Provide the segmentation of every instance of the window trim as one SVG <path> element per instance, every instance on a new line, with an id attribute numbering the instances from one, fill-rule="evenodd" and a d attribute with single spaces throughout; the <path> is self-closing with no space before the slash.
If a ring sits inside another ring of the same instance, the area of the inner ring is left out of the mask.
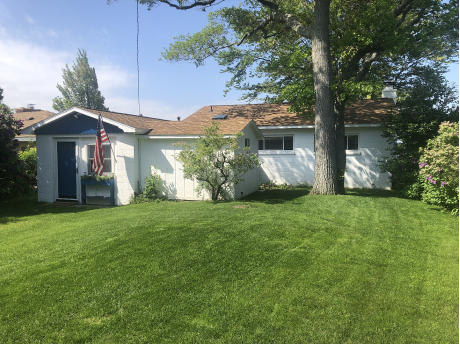
<path id="1" fill-rule="evenodd" d="M 275 135 L 263 136 L 265 137 L 261 140 L 259 140 L 259 151 L 278 152 L 294 152 L 294 134 L 286 134 L 282 135 Z M 265 139 L 267 138 L 282 138 L 283 146 L 283 148 L 281 149 L 266 149 L 265 146 Z M 292 149 L 285 149 L 285 137 L 292 137 Z M 263 141 L 263 149 L 260 149 L 260 141 Z"/>
<path id="2" fill-rule="evenodd" d="M 91 171 L 92 167 L 92 161 L 94 160 L 94 156 L 92 157 L 90 153 L 90 146 L 94 147 L 96 143 L 91 143 L 93 144 L 86 144 L 87 164 L 85 173 L 90 176 L 95 175 L 95 172 Z M 110 162 L 111 172 L 108 172 L 104 171 L 103 174 L 106 175 L 114 175 L 113 151 L 110 143 L 103 143 L 102 146 L 105 147 L 111 147 L 110 152 L 110 158 L 106 158 L 104 155 L 104 161 L 106 165 L 106 160 L 110 160 Z"/>
<path id="3" fill-rule="evenodd" d="M 353 153 L 358 153 L 360 150 L 360 138 L 358 133 L 348 133 L 343 136 L 346 138 L 347 142 L 345 149 L 346 152 Z M 355 149 L 348 149 L 348 137 L 351 136 L 356 136 L 357 138 L 357 148 Z"/>
<path id="4" fill-rule="evenodd" d="M 250 138 L 245 138 L 245 148 L 250 147 Z"/>

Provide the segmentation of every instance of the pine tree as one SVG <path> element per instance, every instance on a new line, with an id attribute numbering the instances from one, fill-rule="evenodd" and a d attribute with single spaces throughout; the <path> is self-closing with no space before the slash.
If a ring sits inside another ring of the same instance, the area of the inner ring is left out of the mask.
<path id="1" fill-rule="evenodd" d="M 57 87 L 62 94 L 62 97 L 57 97 L 53 99 L 53 108 L 58 111 L 62 111 L 73 106 L 81 106 L 87 108 L 106 111 L 109 109 L 103 105 L 105 100 L 98 88 L 97 76 L 94 68 L 90 67 L 87 56 L 86 51 L 79 49 L 78 55 L 76 61 L 73 65 L 71 71 L 68 66 L 62 69 L 63 73 L 63 86 L 58 84 Z"/>

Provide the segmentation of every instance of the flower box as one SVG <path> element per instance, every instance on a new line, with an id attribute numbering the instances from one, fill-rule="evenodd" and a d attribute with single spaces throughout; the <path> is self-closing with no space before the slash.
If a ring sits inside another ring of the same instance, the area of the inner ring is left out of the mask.
<path id="1" fill-rule="evenodd" d="M 99 181 L 92 179 L 87 180 L 81 179 L 81 195 L 82 203 L 83 205 L 87 204 L 86 201 L 88 199 L 109 199 L 110 201 L 110 206 L 114 206 L 115 204 L 114 183 L 114 179 L 111 179 L 103 181 Z M 87 196 L 86 193 L 86 186 L 89 185 L 109 186 L 110 190 L 110 196 L 106 197 L 107 196 Z"/>

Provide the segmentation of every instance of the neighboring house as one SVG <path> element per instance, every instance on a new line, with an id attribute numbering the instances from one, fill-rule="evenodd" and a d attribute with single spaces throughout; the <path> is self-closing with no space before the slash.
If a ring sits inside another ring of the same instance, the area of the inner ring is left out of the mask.
<path id="1" fill-rule="evenodd" d="M 36 136 L 38 169 L 38 200 L 46 202 L 53 202 L 59 199 L 71 199 L 81 201 L 80 175 L 91 173 L 97 119 L 100 112 L 111 143 L 104 146 L 106 166 L 104 174 L 114 174 L 115 184 L 115 204 L 120 205 L 127 204 L 133 192 L 139 192 L 144 185 L 144 181 L 154 167 L 164 182 L 163 190 L 169 198 L 190 200 L 209 199 L 209 195 L 198 196 L 195 191 L 197 182 L 183 178 L 182 165 L 174 158 L 181 148 L 172 144 L 181 141 L 195 142 L 202 133 L 202 127 L 207 126 L 214 120 L 220 120 L 222 134 L 231 135 L 237 132 L 243 132 L 244 136 L 240 138 L 240 147 L 250 146 L 253 153 L 258 153 L 263 164 L 260 168 L 249 171 L 244 177 L 244 182 L 233 187 L 233 197 L 238 198 L 258 190 L 259 180 L 295 184 L 303 183 L 314 185 L 314 121 L 288 113 L 288 104 L 261 104 L 256 105 L 206 106 L 182 121 L 171 121 L 74 107 L 29 126 L 23 133 Z M 386 89 L 392 99 L 365 100 L 349 104 L 345 113 L 345 123 L 347 166 L 344 185 L 349 188 L 373 188 L 390 189 L 389 174 L 380 172 L 379 161 L 384 155 L 387 144 L 382 135 L 382 123 L 388 111 L 394 107 L 394 93 L 392 89 Z M 87 186 L 86 191 L 91 195 L 107 195 L 107 190 Z"/>
<path id="2" fill-rule="evenodd" d="M 24 125 L 22 131 L 36 123 L 55 115 L 55 113 L 43 110 L 35 109 L 30 103 L 26 108 L 22 107 L 15 109 L 14 117 L 23 121 Z M 35 147 L 35 135 L 22 134 L 16 137 L 19 142 L 17 149 L 20 151 L 24 151 L 28 146 L 30 142 L 30 147 Z"/>
<path id="3" fill-rule="evenodd" d="M 81 192 L 80 177 L 85 174 L 90 174 L 94 148 L 97 119 L 99 112 L 103 118 L 104 127 L 110 139 L 110 144 L 104 144 L 105 169 L 104 174 L 113 174 L 115 181 L 115 204 L 120 205 L 128 204 L 130 196 L 142 189 L 145 179 L 155 167 L 164 182 L 163 190 L 169 198 L 190 200 L 209 199 L 206 193 L 200 196 L 195 193 L 196 181 L 184 179 L 182 167 L 174 156 L 182 149 L 172 144 L 181 141 L 195 141 L 203 132 L 202 127 L 210 124 L 212 118 L 189 122 L 171 121 L 74 107 L 39 122 L 24 130 L 24 134 L 36 135 L 38 180 L 38 200 L 45 202 L 53 202 L 60 199 L 69 199 L 81 201 Z M 220 133 L 231 135 L 237 132 L 243 132 L 245 136 L 240 139 L 240 146 L 244 147 L 245 143 L 253 142 L 252 152 L 257 153 L 257 142 L 264 137 L 251 119 L 231 119 L 221 121 Z M 253 169 L 244 176 L 245 181 L 233 187 L 233 198 L 239 198 L 257 190 L 259 183 L 259 169 Z M 106 187 L 99 187 L 86 186 L 87 195 L 107 196 L 108 191 Z"/>

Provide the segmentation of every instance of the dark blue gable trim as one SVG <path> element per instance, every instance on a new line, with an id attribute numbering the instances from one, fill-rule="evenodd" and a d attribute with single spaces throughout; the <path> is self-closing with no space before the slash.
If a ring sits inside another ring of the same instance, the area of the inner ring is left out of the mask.
<path id="1" fill-rule="evenodd" d="M 72 113 L 62 118 L 56 120 L 36 129 L 35 132 L 36 135 L 48 135 L 71 134 L 91 134 L 96 133 L 97 125 L 97 119 L 84 115 L 80 113 Z M 120 128 L 111 124 L 104 122 L 103 118 L 103 123 L 105 131 L 109 134 L 114 133 L 123 133 L 124 131 Z M 73 115 L 77 114 L 79 116 L 77 118 Z"/>

